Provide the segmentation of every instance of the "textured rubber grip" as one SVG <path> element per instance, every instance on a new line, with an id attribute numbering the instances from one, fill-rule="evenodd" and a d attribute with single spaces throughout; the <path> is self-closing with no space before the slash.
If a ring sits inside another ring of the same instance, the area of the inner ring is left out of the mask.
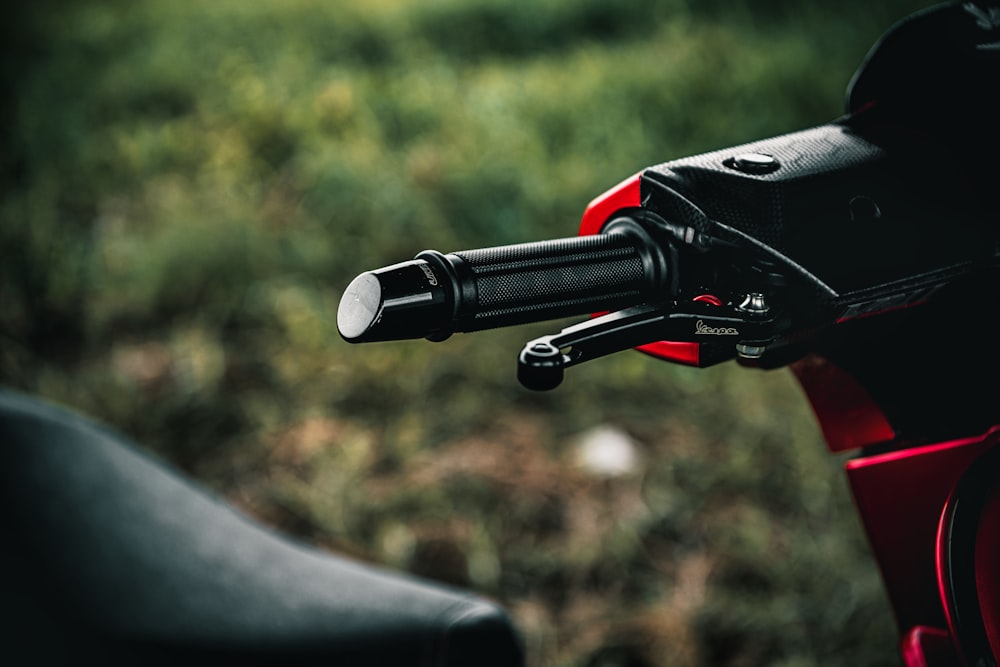
<path id="1" fill-rule="evenodd" d="M 472 331 L 583 314 L 633 305 L 649 297 L 663 281 L 666 269 L 648 238 L 638 233 L 607 233 L 602 234 L 456 252 L 445 256 L 459 285 L 455 314 L 455 331 Z"/>

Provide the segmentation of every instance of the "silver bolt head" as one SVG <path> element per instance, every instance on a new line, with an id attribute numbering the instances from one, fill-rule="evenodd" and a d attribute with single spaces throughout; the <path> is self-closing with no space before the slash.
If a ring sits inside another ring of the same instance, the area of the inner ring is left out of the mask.
<path id="1" fill-rule="evenodd" d="M 763 356 L 766 350 L 766 346 L 742 344 L 738 343 L 736 346 L 737 353 L 740 357 L 748 359 L 757 359 Z"/>

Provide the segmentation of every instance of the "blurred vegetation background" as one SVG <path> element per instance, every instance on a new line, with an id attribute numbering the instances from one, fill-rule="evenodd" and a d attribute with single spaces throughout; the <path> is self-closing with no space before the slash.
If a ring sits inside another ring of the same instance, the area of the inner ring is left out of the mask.
<path id="1" fill-rule="evenodd" d="M 447 341 L 349 346 L 335 332 L 339 293 L 356 274 L 433 248 L 445 251 L 573 235 L 587 201 L 646 165 L 827 122 L 841 113 L 846 83 L 872 44 L 894 21 L 927 3 L 901 0 L 841 3 L 599 0 L 373 0 L 363 3 L 300 0 L 48 1 L 5 9 L 0 212 L 0 383 L 62 402 L 106 421 L 269 524 L 333 551 L 475 590 L 512 610 L 534 666 L 898 665 L 893 620 L 841 474 L 843 460 L 826 452 L 806 401 L 787 371 L 752 371 L 729 364 L 699 372 L 628 352 L 574 369 L 561 389 L 541 396 L 518 388 L 513 361 L 523 342 L 564 325 L 559 322 L 454 337 Z M 624 453 L 615 466 L 594 463 L 596 451 Z"/>

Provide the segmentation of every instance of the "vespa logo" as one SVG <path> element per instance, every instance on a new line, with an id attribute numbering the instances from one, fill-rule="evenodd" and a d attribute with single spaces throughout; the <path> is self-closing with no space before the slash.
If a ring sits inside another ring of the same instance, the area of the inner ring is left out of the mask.
<path id="1" fill-rule="evenodd" d="M 703 335 L 738 336 L 739 334 L 738 330 L 732 327 L 712 327 L 706 324 L 700 319 L 696 321 L 695 328 L 695 335 Z"/>

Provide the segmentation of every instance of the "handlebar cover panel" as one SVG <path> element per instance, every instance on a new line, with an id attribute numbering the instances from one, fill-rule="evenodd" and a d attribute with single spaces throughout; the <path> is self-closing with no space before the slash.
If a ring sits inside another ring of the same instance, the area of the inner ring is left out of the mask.
<path id="1" fill-rule="evenodd" d="M 980 193 L 969 192 L 960 165 L 948 165 L 939 144 L 915 141 L 904 146 L 900 139 L 906 128 L 887 126 L 863 113 L 822 126 L 655 166 L 643 171 L 641 185 L 644 204 L 666 219 L 692 227 L 698 234 L 758 248 L 783 266 L 786 273 L 814 286 L 816 296 L 837 305 L 842 317 L 911 304 L 959 274 L 996 266 L 998 255 L 998 225 Z M 744 156 L 766 156 L 776 165 L 769 173 L 749 173 L 736 167 Z"/>

